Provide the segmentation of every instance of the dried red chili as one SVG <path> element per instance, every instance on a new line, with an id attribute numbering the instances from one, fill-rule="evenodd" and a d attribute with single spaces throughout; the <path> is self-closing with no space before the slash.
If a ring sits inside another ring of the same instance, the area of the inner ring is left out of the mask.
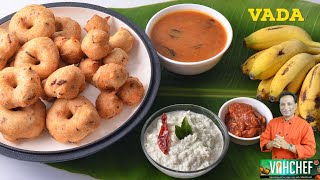
<path id="1" fill-rule="evenodd" d="M 164 154 L 168 154 L 169 136 L 168 138 L 169 134 L 169 133 L 167 125 L 167 116 L 164 112 L 161 117 L 162 123 L 158 137 L 158 145 L 160 149 Z"/>

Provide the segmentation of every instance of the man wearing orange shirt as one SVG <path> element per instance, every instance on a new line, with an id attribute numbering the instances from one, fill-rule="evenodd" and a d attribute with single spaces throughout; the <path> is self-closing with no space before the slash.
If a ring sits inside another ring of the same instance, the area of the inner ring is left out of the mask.
<path id="1" fill-rule="evenodd" d="M 279 96 L 280 106 L 280 111 L 283 116 L 272 119 L 268 124 L 266 130 L 261 134 L 260 139 L 260 147 L 262 152 L 268 152 L 272 151 L 272 159 L 302 159 L 309 158 L 313 157 L 316 152 L 316 145 L 313 131 L 310 125 L 304 120 L 294 115 L 294 113 L 297 107 L 297 99 L 296 95 L 290 92 L 284 92 Z"/>

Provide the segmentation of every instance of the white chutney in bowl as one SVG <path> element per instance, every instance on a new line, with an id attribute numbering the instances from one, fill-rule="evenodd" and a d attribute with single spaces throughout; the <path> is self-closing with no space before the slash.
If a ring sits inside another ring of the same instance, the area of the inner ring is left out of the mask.
<path id="1" fill-rule="evenodd" d="M 218 116 L 213 113 L 209 110 L 203 107 L 191 104 L 175 104 L 161 109 L 156 112 L 150 117 L 148 119 L 144 125 L 141 134 L 141 144 L 143 151 L 150 163 L 162 172 L 170 176 L 178 178 L 192 178 L 200 176 L 210 171 L 220 163 L 226 154 L 229 144 L 229 137 L 227 129 L 224 123 L 220 120 Z"/>
<path id="2" fill-rule="evenodd" d="M 167 121 L 169 132 L 169 150 L 167 155 L 160 150 L 157 143 L 159 132 L 162 124 L 160 116 L 154 121 L 151 124 L 148 128 L 145 134 L 145 148 L 146 150 L 153 160 L 166 167 L 174 170 L 183 171 L 187 171 L 198 170 L 206 167 L 213 163 L 221 154 L 223 147 L 223 139 L 221 131 L 218 128 L 209 118 L 203 115 L 189 111 L 175 111 L 167 113 Z M 180 126 L 185 116 L 192 129 L 193 133 L 180 140 L 178 138 L 175 133 L 175 124 Z"/>

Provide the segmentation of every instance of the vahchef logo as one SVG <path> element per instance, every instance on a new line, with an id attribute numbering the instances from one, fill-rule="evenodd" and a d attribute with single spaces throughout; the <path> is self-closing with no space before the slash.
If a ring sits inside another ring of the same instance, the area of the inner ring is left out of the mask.
<path id="1" fill-rule="evenodd" d="M 270 178 L 291 179 L 308 179 L 313 178 L 313 179 L 318 175 L 319 175 L 318 169 L 320 168 L 319 161 L 320 160 L 261 160 L 260 163 L 260 177 L 263 178 Z"/>
<path id="2" fill-rule="evenodd" d="M 291 9 L 291 11 L 288 10 L 283 8 L 278 8 L 276 9 L 276 13 L 273 13 L 270 8 L 263 8 L 265 9 L 259 8 L 248 8 L 248 11 L 253 21 L 277 21 L 281 22 L 286 21 L 304 21 L 304 19 L 300 10 L 296 8 Z"/>
<path id="3" fill-rule="evenodd" d="M 312 161 L 283 161 L 272 161 L 274 162 L 270 162 L 270 174 L 275 174 L 282 175 L 293 174 L 291 175 L 298 174 L 310 175 L 312 168 Z"/>

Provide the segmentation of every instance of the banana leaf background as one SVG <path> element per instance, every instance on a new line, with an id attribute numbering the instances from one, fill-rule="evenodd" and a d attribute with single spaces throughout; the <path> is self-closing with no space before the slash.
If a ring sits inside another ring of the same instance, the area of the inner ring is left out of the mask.
<path id="1" fill-rule="evenodd" d="M 232 44 L 220 62 L 210 71 L 200 75 L 194 76 L 180 76 L 169 72 L 162 68 L 162 77 L 159 92 L 154 104 L 149 113 L 150 115 L 157 110 L 168 105 L 179 103 L 190 103 L 199 105 L 209 109 L 217 114 L 221 105 L 229 99 L 242 96 L 251 97 L 255 97 L 257 88 L 259 81 L 252 81 L 246 76 L 241 73 L 240 66 L 254 51 L 244 47 L 242 39 L 254 31 L 264 27 L 279 24 L 292 24 L 304 28 L 311 36 L 316 41 L 320 41 L 320 5 L 304 1 L 280 0 L 183 0 L 127 9 L 113 9 L 127 17 L 144 29 L 148 21 L 155 13 L 164 8 L 174 4 L 185 3 L 192 3 L 205 5 L 215 9 L 222 13 L 231 23 L 234 33 Z M 68 162 L 48 164 L 52 166 L 73 172 L 86 174 L 99 179 L 172 179 L 163 174 L 150 164 L 143 153 L 140 144 L 140 134 L 144 120 L 134 130 L 122 139 L 111 146 L 93 155 L 80 159 Z M 198 179 L 241 179 L 250 180 L 259 178 L 259 159 L 271 159 L 271 153 L 264 153 L 260 152 L 259 145 L 242 146 L 230 143 L 229 149 L 225 157 L 219 165 L 207 174 Z M 292 8 L 299 8 L 305 20 L 304 22 L 268 22 L 254 22 L 248 12 L 248 8 L 270 8 L 276 17 L 276 8 L 286 8 L 290 13 Z M 279 116 L 278 104 L 265 101 L 265 103 L 273 112 L 274 117 Z M 320 135 L 317 131 L 315 135 L 317 143 L 317 149 L 320 148 Z M 320 155 L 319 150 L 313 159 L 320 159 Z"/>

